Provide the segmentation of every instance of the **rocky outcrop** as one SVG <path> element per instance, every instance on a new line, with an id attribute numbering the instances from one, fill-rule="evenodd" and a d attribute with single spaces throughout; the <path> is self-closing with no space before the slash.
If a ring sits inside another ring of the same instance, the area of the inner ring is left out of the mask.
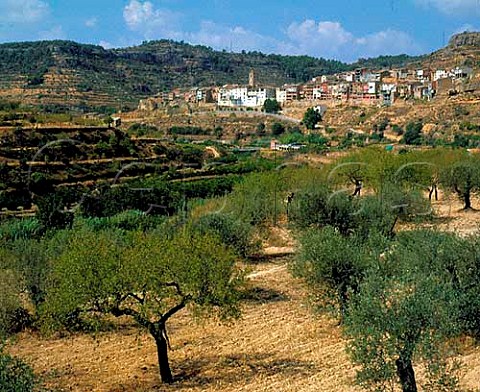
<path id="1" fill-rule="evenodd" d="M 448 47 L 454 49 L 452 48 L 457 48 L 465 46 L 476 46 L 480 48 L 480 32 L 465 32 L 463 33 L 457 34 L 453 36 L 452 37 L 449 42 Z"/>

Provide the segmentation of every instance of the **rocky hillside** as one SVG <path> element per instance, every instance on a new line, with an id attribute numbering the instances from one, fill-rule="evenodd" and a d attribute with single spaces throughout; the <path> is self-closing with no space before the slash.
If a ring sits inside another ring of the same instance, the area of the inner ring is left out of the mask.
<path id="1" fill-rule="evenodd" d="M 358 67 L 374 69 L 407 66 L 441 67 L 468 66 L 478 69 L 480 57 L 480 33 L 463 33 L 453 36 L 448 46 L 427 56 L 413 57 L 404 55 L 394 56 L 382 56 L 371 59 L 360 59 L 357 63 L 348 64 L 333 60 L 319 59 L 306 56 L 292 56 L 268 55 L 258 52 L 243 52 L 239 53 L 219 52 L 207 47 L 166 40 L 146 42 L 138 46 L 108 50 L 98 46 L 82 44 L 69 41 L 43 41 L 0 44 L 0 99 L 25 102 L 53 110 L 79 108 L 85 111 L 111 108 L 136 107 L 139 99 L 178 87 L 222 85 L 228 83 L 246 83 L 250 69 L 255 68 L 260 83 L 272 85 L 304 82 L 316 76 L 351 70 Z"/>
<path id="2" fill-rule="evenodd" d="M 197 46 L 165 40 L 146 42 L 139 46 L 107 50 L 99 46 L 81 44 L 68 41 L 44 41 L 0 44 L 0 99 L 16 100 L 46 107 L 87 108 L 112 107 L 118 109 L 124 106 L 136 106 L 138 100 L 156 93 L 178 87 L 221 85 L 227 83 L 246 83 L 250 69 L 256 69 L 259 82 L 272 85 L 303 82 L 317 76 L 353 69 L 358 66 L 379 67 L 402 65 L 416 59 L 405 55 L 395 56 L 383 56 L 377 59 L 362 60 L 359 64 L 346 64 L 338 61 L 321 59 L 305 56 L 291 56 L 267 55 L 257 52 L 232 53 L 215 51 L 205 46 Z"/>
<path id="3" fill-rule="evenodd" d="M 446 47 L 439 50 L 431 54 L 424 63 L 426 65 L 437 68 L 452 68 L 456 66 L 468 66 L 474 68 L 480 67 L 480 32 L 465 32 L 453 36 Z"/>

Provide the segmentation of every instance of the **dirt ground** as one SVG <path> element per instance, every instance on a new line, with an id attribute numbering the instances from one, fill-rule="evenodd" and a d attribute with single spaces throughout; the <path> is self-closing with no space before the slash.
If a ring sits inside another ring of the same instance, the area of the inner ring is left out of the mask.
<path id="1" fill-rule="evenodd" d="M 221 391 L 356 391 L 351 385 L 354 373 L 345 353 L 341 333 L 336 321 L 323 317 L 317 317 L 309 308 L 302 283 L 291 277 L 286 265 L 288 259 L 282 258 L 274 262 L 261 262 L 255 265 L 250 274 L 251 294 L 245 304 L 242 318 L 231 325 L 225 325 L 211 320 L 199 325 L 191 321 L 187 314 L 172 318 L 169 328 L 172 350 L 170 354 L 172 370 L 179 381 L 171 386 L 161 386 L 158 380 L 156 353 L 153 340 L 147 335 L 126 324 L 124 330 L 99 334 L 95 339 L 84 335 L 53 339 L 44 339 L 27 333 L 21 334 L 10 352 L 28 360 L 52 388 L 68 391 Z"/>
<path id="2" fill-rule="evenodd" d="M 434 218 L 429 222 L 419 224 L 409 223 L 400 225 L 398 229 L 407 230 L 416 227 L 423 227 L 434 228 L 441 231 L 447 231 L 456 233 L 463 236 L 474 234 L 480 230 L 480 197 L 473 197 L 472 202 L 473 210 L 463 210 L 463 205 L 456 195 L 450 194 L 445 194 L 439 190 L 439 201 L 433 200 L 432 207 L 434 214 Z"/>
<path id="3" fill-rule="evenodd" d="M 154 341 L 148 334 L 139 331 L 125 319 L 121 323 L 122 328 L 113 331 L 100 333 L 93 337 L 81 334 L 67 337 L 45 338 L 29 333 L 20 334 L 9 352 L 27 360 L 43 378 L 47 386 L 62 391 L 132 392 L 137 391 L 224 391 L 229 392 L 246 391 L 305 392 L 309 391 L 352 392 L 361 390 L 353 386 L 354 370 L 345 352 L 345 345 L 340 328 L 335 320 L 314 313 L 308 304 L 307 291 L 300 280 L 294 279 L 287 268 L 291 256 L 284 256 L 294 250 L 294 243 L 283 229 L 275 229 L 272 234 L 276 241 L 267 250 L 270 256 L 281 253 L 282 257 L 258 261 L 249 268 L 250 294 L 244 302 L 242 318 L 227 326 L 212 319 L 197 325 L 186 312 L 172 318 L 168 327 L 172 348 L 170 356 L 172 370 L 177 380 L 172 386 L 160 385 Z M 467 212 L 459 211 L 462 206 L 455 198 L 447 198 L 441 195 L 442 201 L 433 205 L 439 215 L 433 224 L 443 229 L 468 234 L 477 229 L 480 221 L 480 212 Z M 463 364 L 462 385 L 480 391 L 480 348 L 468 345 L 460 359 Z M 472 205 L 480 207 L 480 201 L 476 199 Z"/>

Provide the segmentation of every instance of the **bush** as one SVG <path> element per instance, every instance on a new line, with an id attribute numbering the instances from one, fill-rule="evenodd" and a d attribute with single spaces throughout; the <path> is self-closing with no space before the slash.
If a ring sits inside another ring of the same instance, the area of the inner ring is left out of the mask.
<path id="1" fill-rule="evenodd" d="M 324 186 L 310 191 L 302 191 L 296 195 L 291 209 L 290 218 L 293 223 L 300 228 L 319 227 L 331 226 L 343 235 L 355 234 L 361 238 L 367 239 L 374 231 L 386 236 L 391 236 L 397 219 L 408 220 L 417 217 L 430 216 L 430 205 L 420 194 L 413 192 L 406 193 L 394 187 L 383 188 L 379 196 L 368 196 L 360 198 L 353 197 L 342 191 L 336 193 Z"/>
<path id="2" fill-rule="evenodd" d="M 392 126 L 392 130 L 396 135 L 401 136 L 404 134 L 404 131 L 399 125 L 395 124 L 393 125 Z"/>
<path id="3" fill-rule="evenodd" d="M 277 136 L 278 136 L 284 133 L 285 132 L 285 128 L 282 123 L 274 122 L 271 127 L 272 133 L 272 135 Z"/>
<path id="4" fill-rule="evenodd" d="M 277 99 L 268 99 L 264 102 L 263 109 L 266 113 L 278 113 L 281 109 L 281 105 L 275 100 Z"/>
<path id="5" fill-rule="evenodd" d="M 144 212 L 136 210 L 128 210 L 110 217 L 99 217 L 79 218 L 75 223 L 76 226 L 86 226 L 95 231 L 98 231 L 110 229 L 120 229 L 128 231 L 135 231 L 137 230 L 146 231 L 154 228 L 164 219 L 157 216 L 145 214 Z"/>
<path id="6" fill-rule="evenodd" d="M 422 138 L 422 133 L 423 125 L 421 121 L 417 121 L 419 122 L 411 122 L 407 124 L 406 129 L 406 130 L 403 137 L 402 142 L 408 145 L 418 145 L 422 144 L 423 139 Z"/>
<path id="7" fill-rule="evenodd" d="M 243 182 L 235 185 L 232 193 L 228 199 L 227 210 L 232 213 L 237 218 L 251 225 L 259 225 L 263 224 L 274 223 L 280 214 L 283 213 L 284 207 L 280 200 L 281 192 L 285 186 L 285 182 L 280 180 L 279 173 L 256 173 L 246 177 Z"/>
<path id="8" fill-rule="evenodd" d="M 74 218 L 73 213 L 64 211 L 65 204 L 61 196 L 55 193 L 50 193 L 37 198 L 36 202 L 38 209 L 36 216 L 44 230 L 57 229 L 61 229 L 71 227 Z"/>
<path id="9" fill-rule="evenodd" d="M 306 279 L 309 284 L 322 299 L 322 305 L 332 306 L 339 311 L 342 319 L 346 314 L 348 303 L 352 294 L 358 292 L 359 285 L 369 264 L 368 249 L 363 242 L 344 237 L 335 230 L 330 227 L 320 230 L 309 230 L 301 238 L 301 251 L 294 266 L 295 272 Z"/>
<path id="10" fill-rule="evenodd" d="M 146 124 L 134 123 L 128 129 L 128 134 L 140 137 L 147 135 L 154 135 L 158 133 L 158 129 L 154 126 Z"/>
<path id="11" fill-rule="evenodd" d="M 415 189 L 402 189 L 394 184 L 385 183 L 382 187 L 380 194 L 381 199 L 392 214 L 396 216 L 403 221 L 421 221 L 429 218 L 433 216 L 433 211 L 429 201 L 422 194 L 421 190 Z"/>
<path id="12" fill-rule="evenodd" d="M 0 343 L 0 391 L 5 392 L 23 392 L 38 391 L 38 381 L 30 366 L 17 358 L 11 356 L 4 352 L 4 345 Z"/>
<path id="13" fill-rule="evenodd" d="M 15 328 L 15 317 L 17 310 L 21 307 L 20 298 L 20 284 L 18 275 L 10 269 L 8 269 L 2 264 L 0 267 L 0 338 L 10 335 Z"/>
<path id="14" fill-rule="evenodd" d="M 246 257 L 258 249 L 258 245 L 253 243 L 252 237 L 253 233 L 253 228 L 249 225 L 231 216 L 217 213 L 203 215 L 195 224 L 194 228 L 203 234 L 210 233 L 219 237 L 222 242 L 233 249 L 238 254 L 243 257 Z"/>
<path id="15" fill-rule="evenodd" d="M 34 240 L 27 240 L 21 239 L 8 244 L 4 251 L 0 253 L 0 268 L 4 268 L 8 271 L 14 271 L 16 278 L 15 287 L 21 294 L 21 299 L 26 300 L 37 309 L 40 304 L 45 300 L 45 286 L 50 270 L 49 258 L 62 244 L 61 239 L 57 240 L 54 238 L 45 238 L 40 241 Z M 65 232 L 61 232 L 56 236 L 58 237 Z"/>
<path id="16" fill-rule="evenodd" d="M 308 108 L 306 112 L 304 114 L 302 122 L 306 127 L 306 128 L 311 130 L 315 129 L 315 127 L 317 123 L 322 121 L 322 116 L 319 111 L 316 110 L 312 108 Z"/>

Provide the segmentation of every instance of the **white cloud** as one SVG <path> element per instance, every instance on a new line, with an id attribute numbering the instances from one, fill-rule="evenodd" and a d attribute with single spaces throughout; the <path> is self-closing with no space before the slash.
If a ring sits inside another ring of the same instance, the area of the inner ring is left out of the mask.
<path id="1" fill-rule="evenodd" d="M 417 4 L 426 7 L 433 7 L 444 13 L 448 15 L 461 14 L 476 14 L 480 15 L 480 2 L 477 0 L 415 0 Z"/>
<path id="2" fill-rule="evenodd" d="M 105 49 L 109 49 L 113 48 L 113 46 L 110 42 L 102 40 L 97 44 L 103 47 Z"/>
<path id="3" fill-rule="evenodd" d="M 85 21 L 85 26 L 91 28 L 92 28 L 96 26 L 98 22 L 98 18 L 96 17 L 91 17 Z"/>
<path id="4" fill-rule="evenodd" d="M 356 39 L 358 45 L 357 50 L 361 56 L 365 56 L 369 57 L 383 55 L 391 55 L 407 53 L 410 54 L 417 54 L 421 52 L 421 48 L 420 47 L 411 36 L 404 32 L 390 29 L 389 29 Z"/>
<path id="5" fill-rule="evenodd" d="M 286 46 L 287 51 L 292 51 L 298 54 L 314 54 L 318 56 L 329 57 L 339 57 L 345 49 L 354 41 L 353 35 L 344 29 L 339 22 L 323 21 L 318 23 L 310 19 L 300 22 L 294 22 L 289 25 L 286 32 L 289 39 Z"/>
<path id="6" fill-rule="evenodd" d="M 152 3 L 148 1 L 143 2 L 135 0 L 131 0 L 129 4 L 124 7 L 123 14 L 124 19 L 127 25 L 132 31 L 136 31 L 144 35 L 145 38 L 150 39 L 162 37 L 163 38 L 179 39 L 180 34 L 179 29 L 178 22 L 180 15 L 167 9 L 155 9 Z"/>
<path id="7" fill-rule="evenodd" d="M 359 37 L 348 31 L 337 21 L 317 21 L 309 19 L 299 22 L 293 22 L 287 28 L 283 39 L 265 35 L 249 30 L 242 26 L 229 26 L 210 21 L 202 21 L 199 27 L 195 30 L 185 31 L 182 25 L 182 16 L 167 9 L 155 8 L 150 1 L 130 0 L 129 4 L 124 7 L 123 14 L 124 19 L 129 29 L 136 32 L 144 39 L 155 39 L 166 38 L 211 46 L 216 49 L 224 49 L 236 51 L 246 50 L 251 51 L 256 50 L 271 53 L 294 54 L 304 54 L 318 57 L 333 58 L 344 61 L 353 61 L 360 57 L 371 57 L 379 55 L 408 53 L 415 54 L 419 52 L 420 48 L 409 35 L 403 32 L 390 29 Z"/>
<path id="8" fill-rule="evenodd" d="M 203 21 L 198 31 L 190 33 L 184 33 L 182 39 L 194 43 L 210 46 L 216 49 L 224 49 L 236 51 L 246 50 L 249 51 L 257 50 L 269 52 L 275 51 L 279 43 L 273 38 L 248 30 L 241 26 L 226 26 L 215 23 L 211 21 Z"/>
<path id="9" fill-rule="evenodd" d="M 42 31 L 38 34 L 38 38 L 42 40 L 47 40 L 64 39 L 66 38 L 66 34 L 63 30 L 62 26 L 55 26 L 48 30 Z"/>
<path id="10" fill-rule="evenodd" d="M 288 39 L 281 51 L 283 52 L 301 54 L 306 54 L 318 57 L 334 58 L 345 61 L 351 61 L 355 60 L 359 57 L 371 57 L 381 55 L 390 55 L 406 53 L 411 54 L 419 53 L 420 48 L 408 34 L 400 31 L 389 29 L 363 36 L 358 37 L 344 28 L 339 22 L 327 21 L 316 22 L 308 19 L 300 23 L 296 22 L 289 25 L 286 32 Z"/>
<path id="11" fill-rule="evenodd" d="M 39 21 L 48 16 L 50 12 L 50 8 L 47 2 L 39 0 L 2 0 L 0 3 L 0 20 L 4 20 L 10 23 L 31 23 Z"/>

